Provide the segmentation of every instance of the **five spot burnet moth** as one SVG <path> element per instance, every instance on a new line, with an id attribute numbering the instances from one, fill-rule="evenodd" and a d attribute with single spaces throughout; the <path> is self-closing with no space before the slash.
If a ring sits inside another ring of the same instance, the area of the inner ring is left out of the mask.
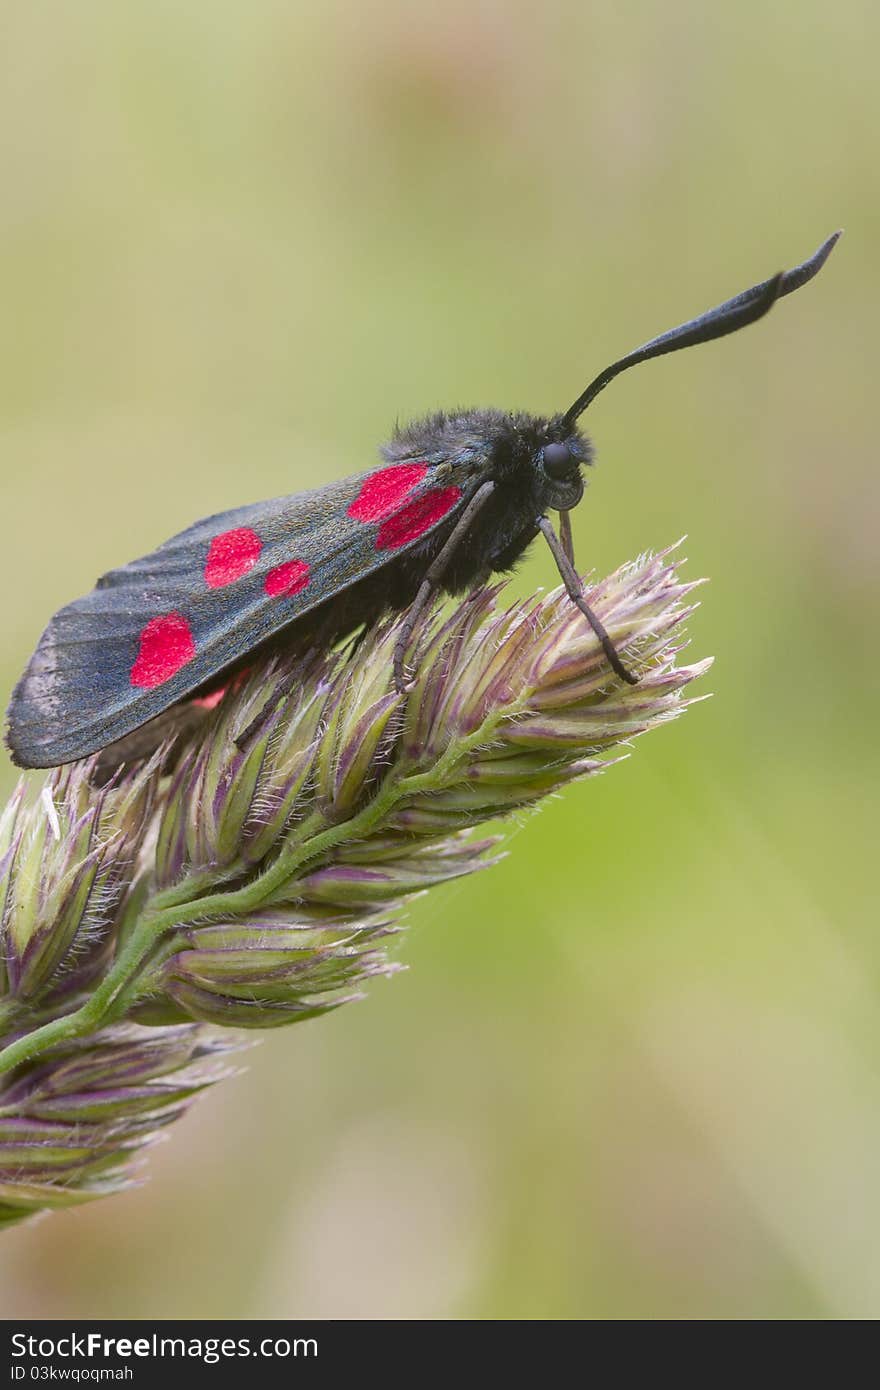
<path id="1" fill-rule="evenodd" d="M 58 611 L 47 627 L 9 704 L 7 741 L 15 762 L 26 767 L 48 767 L 79 759 L 125 739 L 174 705 L 221 690 L 230 673 L 279 640 L 298 649 L 320 648 L 391 611 L 409 610 L 401 628 L 389 681 L 405 684 L 404 659 L 417 617 L 435 592 L 462 593 L 511 568 L 540 530 L 546 537 L 569 595 L 598 635 L 610 666 L 621 680 L 635 680 L 586 602 L 573 562 L 568 512 L 580 501 L 593 447 L 576 422 L 599 393 L 621 371 L 651 358 L 729 334 L 761 318 L 777 299 L 807 283 L 820 270 L 840 234 L 834 234 L 800 267 L 780 273 L 648 343 L 607 367 L 565 412 L 546 418 L 481 409 L 438 415 L 399 430 L 384 450 L 384 467 L 310 491 L 243 507 L 201 520 L 148 555 L 103 576 L 91 593 Z M 560 512 L 560 536 L 547 516 L 549 508 Z M 123 743 L 117 761 L 129 756 Z"/>

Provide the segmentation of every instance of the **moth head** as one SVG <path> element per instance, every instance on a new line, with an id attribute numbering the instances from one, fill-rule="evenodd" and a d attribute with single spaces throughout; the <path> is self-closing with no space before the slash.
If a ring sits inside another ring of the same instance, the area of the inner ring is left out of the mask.
<path id="1" fill-rule="evenodd" d="M 587 439 L 576 429 L 562 421 L 557 421 L 551 426 L 547 437 L 539 444 L 535 462 L 541 477 L 546 505 L 558 510 L 571 510 L 581 499 L 585 485 L 582 469 L 592 461 L 592 449 Z"/>
<path id="2" fill-rule="evenodd" d="M 555 481 L 565 481 L 579 467 L 568 443 L 564 441 L 551 441 L 542 448 L 541 459 L 542 467 L 549 478 Z"/>

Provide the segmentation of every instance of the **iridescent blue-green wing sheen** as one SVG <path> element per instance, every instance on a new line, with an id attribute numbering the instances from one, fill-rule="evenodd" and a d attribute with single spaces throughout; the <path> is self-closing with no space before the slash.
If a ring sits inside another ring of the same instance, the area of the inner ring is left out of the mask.
<path id="1" fill-rule="evenodd" d="M 400 462 L 306 492 L 225 512 L 198 522 L 145 557 L 104 575 L 91 593 L 60 610 L 50 622 L 9 704 L 7 742 L 14 758 L 21 766 L 48 767 L 86 756 L 127 735 L 236 664 L 273 635 L 419 543 L 458 511 L 474 474 L 472 464 Z"/>

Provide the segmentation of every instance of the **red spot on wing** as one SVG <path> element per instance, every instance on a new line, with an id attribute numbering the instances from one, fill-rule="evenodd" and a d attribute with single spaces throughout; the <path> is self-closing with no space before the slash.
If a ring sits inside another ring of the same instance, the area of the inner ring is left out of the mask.
<path id="1" fill-rule="evenodd" d="M 206 710 L 212 710 L 219 704 L 226 694 L 226 687 L 222 687 L 204 696 L 198 696 L 193 698 L 192 703 Z"/>
<path id="2" fill-rule="evenodd" d="M 240 688 L 251 672 L 252 667 L 246 667 L 216 688 L 191 699 L 193 704 L 210 711 L 215 708 L 227 694 Z"/>
<path id="3" fill-rule="evenodd" d="M 155 618 L 147 623 L 140 634 L 140 643 L 138 655 L 131 669 L 130 680 L 134 687 L 152 688 L 162 684 L 174 675 L 196 655 L 196 646 L 189 624 L 182 614 L 173 612 Z"/>
<path id="4" fill-rule="evenodd" d="M 350 518 L 366 523 L 377 522 L 393 513 L 428 472 L 430 467 L 425 463 L 391 465 L 371 475 L 364 482 L 356 498 L 346 510 Z"/>
<path id="5" fill-rule="evenodd" d="M 305 561 L 293 560 L 284 563 L 270 570 L 264 581 L 265 592 L 271 597 L 291 597 L 308 586 L 310 567 Z"/>
<path id="6" fill-rule="evenodd" d="M 376 538 L 375 546 L 377 550 L 397 549 L 421 536 L 438 522 L 455 506 L 461 495 L 461 489 L 451 486 L 446 488 L 431 490 L 413 501 L 383 523 Z"/>
<path id="7" fill-rule="evenodd" d="M 250 571 L 258 561 L 262 548 L 262 540 L 251 528 L 236 528 L 224 532 L 212 538 L 204 569 L 204 580 L 209 587 L 216 588 L 230 584 Z"/>

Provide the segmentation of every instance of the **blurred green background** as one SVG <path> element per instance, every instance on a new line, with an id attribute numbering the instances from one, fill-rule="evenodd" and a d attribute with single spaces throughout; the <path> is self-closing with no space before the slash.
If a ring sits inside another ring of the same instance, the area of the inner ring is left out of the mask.
<path id="1" fill-rule="evenodd" d="M 875 914 L 878 476 L 875 447 L 880 17 L 868 0 L 700 3 L 446 0 L 446 4 L 163 0 L 2 5 L 0 176 L 3 702 L 52 610 L 200 515 L 368 468 L 394 420 L 453 404 L 562 408 L 609 358 L 808 253 L 839 224 L 848 234 L 819 280 L 741 337 L 645 367 L 611 388 L 590 414 L 600 465 L 574 523 L 580 561 L 603 570 L 688 532 L 689 574 L 712 577 L 692 629 L 694 654 L 718 656 L 704 687 L 716 697 L 636 746 L 633 758 L 598 781 L 572 788 L 518 828 L 500 868 L 413 904 L 404 975 L 372 986 L 368 1003 L 267 1039 L 247 1057 L 248 1074 L 216 1090 L 151 1156 L 142 1190 L 14 1230 L 0 1252 L 0 1308 L 5 1316 L 804 1318 L 880 1316 L 880 955 Z M 512 585 L 517 594 L 554 581 L 550 557 L 537 548 Z"/>

